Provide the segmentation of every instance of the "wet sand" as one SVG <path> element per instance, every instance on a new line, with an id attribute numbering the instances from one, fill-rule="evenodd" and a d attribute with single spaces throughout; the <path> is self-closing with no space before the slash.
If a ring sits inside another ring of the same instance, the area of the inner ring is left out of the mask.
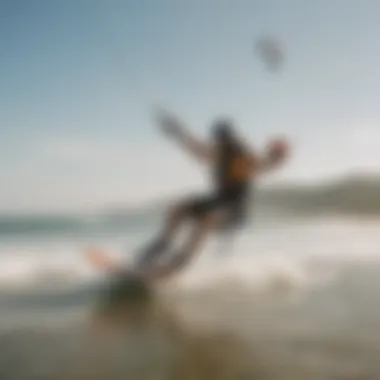
<path id="1" fill-rule="evenodd" d="M 88 315 L 81 314 L 60 322 L 45 324 L 51 317 L 2 331 L 0 342 L 0 376 L 1 380 L 62 379 L 127 379 L 144 380 L 152 379 L 193 380 L 253 379 L 262 380 L 378 380 L 380 376 L 380 287 L 377 286 L 380 266 L 373 263 L 352 265 L 348 262 L 332 280 L 320 287 L 302 289 L 296 283 L 273 280 L 265 289 L 256 290 L 242 285 L 237 281 L 220 281 L 202 289 L 160 293 L 159 301 L 160 307 L 150 310 L 145 319 L 137 317 L 137 323 L 129 321 L 117 329 L 89 326 Z"/>

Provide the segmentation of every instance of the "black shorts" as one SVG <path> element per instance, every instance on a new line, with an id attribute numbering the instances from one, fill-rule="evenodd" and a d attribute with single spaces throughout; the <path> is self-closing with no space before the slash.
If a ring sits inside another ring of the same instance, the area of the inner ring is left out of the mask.
<path id="1" fill-rule="evenodd" d="M 185 209 L 190 217 L 199 218 L 206 215 L 210 212 L 217 211 L 227 212 L 228 217 L 231 217 L 231 221 L 239 222 L 245 219 L 249 191 L 245 190 L 241 190 L 226 192 L 218 192 L 208 195 L 194 197 L 185 203 Z"/>

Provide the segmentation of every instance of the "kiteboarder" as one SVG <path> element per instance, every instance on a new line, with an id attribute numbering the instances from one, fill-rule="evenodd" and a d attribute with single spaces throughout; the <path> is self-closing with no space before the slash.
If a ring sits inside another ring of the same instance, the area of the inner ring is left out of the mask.
<path id="1" fill-rule="evenodd" d="M 288 147 L 285 139 L 274 139 L 269 143 L 264 155 L 260 155 L 245 142 L 239 135 L 232 120 L 228 118 L 219 118 L 212 123 L 211 130 L 211 142 L 202 141 L 193 136 L 177 117 L 167 112 L 160 110 L 155 117 L 163 132 L 185 150 L 212 168 L 213 188 L 211 192 L 197 196 L 191 196 L 173 206 L 169 211 L 162 230 L 151 242 L 138 253 L 136 265 L 131 271 L 153 280 L 170 276 L 186 266 L 200 249 L 206 238 L 216 229 L 233 230 L 243 226 L 247 216 L 248 204 L 251 198 L 252 183 L 262 174 L 277 167 L 282 164 L 288 153 Z M 192 231 L 182 247 L 178 252 L 171 252 L 173 240 L 185 222 L 191 222 Z M 107 258 L 98 253 L 97 260 L 102 262 L 102 266 L 111 266 Z M 115 271 L 123 269 L 118 265 L 112 265 Z"/>

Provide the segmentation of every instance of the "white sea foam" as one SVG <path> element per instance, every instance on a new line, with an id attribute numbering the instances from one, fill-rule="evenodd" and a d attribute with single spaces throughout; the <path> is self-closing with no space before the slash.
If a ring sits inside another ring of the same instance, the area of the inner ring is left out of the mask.
<path id="1" fill-rule="evenodd" d="M 233 249 L 222 254 L 219 253 L 220 244 L 215 239 L 207 244 L 203 251 L 194 262 L 177 281 L 178 286 L 197 287 L 207 284 L 231 281 L 255 288 L 276 287 L 303 288 L 331 280 L 351 264 L 363 262 L 380 260 L 380 240 L 378 236 L 380 222 L 338 219 L 319 219 L 314 221 L 302 220 L 265 227 L 253 227 L 239 236 L 233 244 Z M 83 259 L 83 252 L 86 246 L 84 240 L 74 243 L 67 239 L 62 239 L 58 242 L 45 244 L 38 240 L 20 243 L 16 241 L 0 244 L 0 286 L 18 286 L 56 282 L 80 282 L 103 274 L 91 269 Z M 136 245 L 136 235 L 126 239 L 97 238 L 97 242 L 121 258 L 121 248 L 127 251 Z"/>

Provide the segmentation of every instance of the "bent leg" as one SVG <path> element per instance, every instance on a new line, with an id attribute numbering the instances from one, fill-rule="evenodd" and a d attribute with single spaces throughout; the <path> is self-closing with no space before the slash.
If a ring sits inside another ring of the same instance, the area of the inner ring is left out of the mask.
<path id="1" fill-rule="evenodd" d="M 190 198 L 178 204 L 171 209 L 166 219 L 162 232 L 150 243 L 139 252 L 138 257 L 139 255 L 137 266 L 140 269 L 156 264 L 157 260 L 163 256 L 166 252 L 175 236 L 185 220 L 194 216 L 197 216 L 202 213 L 209 202 L 209 198 L 203 197 L 197 198 Z"/>
<path id="2" fill-rule="evenodd" d="M 178 230 L 182 225 L 183 221 L 190 219 L 194 219 L 198 222 L 203 220 L 206 215 L 211 217 L 211 215 L 219 206 L 220 200 L 213 194 L 211 195 L 201 196 L 197 197 L 189 198 L 175 206 L 169 214 L 162 233 L 161 235 L 165 240 L 170 241 L 174 238 Z"/>
<path id="3" fill-rule="evenodd" d="M 220 214 L 217 212 L 210 212 L 203 216 L 194 228 L 189 238 L 186 242 L 181 252 L 169 260 L 169 262 L 161 267 L 152 268 L 152 270 L 148 275 L 149 278 L 154 279 L 166 278 L 176 273 L 187 265 L 194 256 L 200 249 L 202 245 L 210 234 L 216 227 L 220 218 Z"/>
<path id="4" fill-rule="evenodd" d="M 216 211 L 212 211 L 203 217 L 196 226 L 194 226 L 193 230 L 188 239 L 185 243 L 182 251 L 182 255 L 191 257 L 192 256 L 201 249 L 202 245 L 210 234 L 217 226 L 220 220 L 220 213 Z"/>
<path id="5" fill-rule="evenodd" d="M 151 242 L 146 246 L 141 249 L 138 254 L 138 260 L 137 267 L 140 269 L 148 265 L 151 265 L 156 262 L 167 249 L 179 227 L 182 225 L 184 214 L 182 205 L 178 205 L 173 208 L 169 213 L 165 224 L 162 232 Z"/>
<path id="6" fill-rule="evenodd" d="M 188 208 L 188 202 L 185 201 L 173 207 L 169 213 L 165 222 L 163 230 L 161 234 L 161 238 L 167 241 L 172 241 L 180 227 L 182 226 L 183 221 L 189 217 Z"/>

